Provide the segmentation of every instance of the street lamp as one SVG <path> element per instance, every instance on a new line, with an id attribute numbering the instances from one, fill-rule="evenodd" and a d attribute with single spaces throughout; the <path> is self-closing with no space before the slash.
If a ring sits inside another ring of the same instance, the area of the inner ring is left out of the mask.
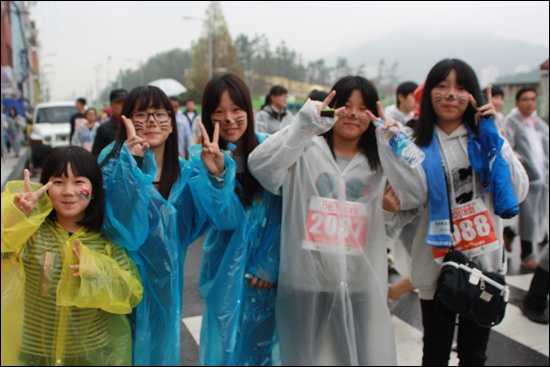
<path id="1" fill-rule="evenodd" d="M 208 31 L 208 43 L 209 65 L 209 80 L 211 80 L 213 76 L 213 54 L 212 33 L 212 28 L 211 17 L 205 18 L 196 17 L 188 16 L 184 16 L 181 18 L 188 20 L 194 20 L 207 21 Z"/>

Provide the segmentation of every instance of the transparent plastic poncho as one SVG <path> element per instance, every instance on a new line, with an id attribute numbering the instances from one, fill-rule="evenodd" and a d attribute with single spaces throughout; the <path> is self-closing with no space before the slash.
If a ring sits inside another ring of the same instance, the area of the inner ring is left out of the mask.
<path id="1" fill-rule="evenodd" d="M 372 171 L 364 154 L 357 153 L 342 172 L 324 138 L 318 135 L 333 127 L 334 119 L 318 117 L 314 102 L 308 100 L 295 117 L 290 127 L 275 134 L 254 150 L 248 160 L 250 170 L 265 188 L 283 196 L 283 211 L 280 273 L 276 307 L 277 331 L 279 336 L 282 365 L 396 365 L 396 353 L 391 317 L 387 304 L 387 290 L 388 280 L 382 196 L 387 178 L 401 200 L 402 210 L 415 208 L 422 199 L 422 192 L 403 198 L 403 188 L 419 180 L 421 173 L 418 168 L 412 168 L 394 153 L 377 130 L 378 149 L 382 165 L 382 170 Z"/>
<path id="2" fill-rule="evenodd" d="M 210 229 L 203 243 L 203 254 L 199 284 L 199 291 L 205 303 L 202 322 L 199 350 L 199 365 L 279 365 L 278 342 L 275 330 L 275 316 L 276 284 L 270 289 L 249 288 L 253 275 L 269 282 L 277 282 L 279 271 L 281 218 L 281 197 L 262 189 L 248 208 L 244 208 L 235 192 L 229 199 L 229 204 L 234 217 L 219 223 Z M 191 148 L 191 162 L 196 166 L 204 168 L 200 160 L 201 146 L 197 145 Z M 192 187 L 199 188 L 211 185 L 211 180 L 201 174 L 202 182 Z M 233 160 L 227 169 L 225 178 L 236 176 Z M 256 134 L 261 143 L 267 134 Z M 204 194 L 198 189 L 196 198 Z"/>
<path id="3" fill-rule="evenodd" d="M 132 340 L 127 315 L 140 302 L 143 290 L 136 267 L 123 248 L 114 244 L 99 233 L 89 233 L 83 228 L 71 235 L 51 219 L 46 219 L 53 207 L 46 193 L 39 198 L 31 215 L 27 217 L 12 203 L 16 194 L 24 192 L 24 181 L 11 181 L 2 195 L 2 365 L 131 365 Z M 81 247 L 80 277 L 73 277 L 74 271 L 68 266 L 78 263 L 72 252 L 77 238 Z M 32 183 L 30 188 L 34 191 L 43 185 Z"/>

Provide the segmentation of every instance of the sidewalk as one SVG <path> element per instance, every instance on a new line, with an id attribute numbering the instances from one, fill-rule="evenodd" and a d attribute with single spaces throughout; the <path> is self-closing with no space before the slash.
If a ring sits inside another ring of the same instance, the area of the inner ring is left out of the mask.
<path id="1" fill-rule="evenodd" d="M 14 152 L 9 153 L 5 153 L 2 157 L 1 162 L 1 191 L 4 191 L 5 186 L 8 181 L 14 180 L 23 179 L 23 172 L 27 165 L 29 159 L 30 153 L 30 148 L 26 146 L 22 146 L 18 158 L 16 158 Z"/>

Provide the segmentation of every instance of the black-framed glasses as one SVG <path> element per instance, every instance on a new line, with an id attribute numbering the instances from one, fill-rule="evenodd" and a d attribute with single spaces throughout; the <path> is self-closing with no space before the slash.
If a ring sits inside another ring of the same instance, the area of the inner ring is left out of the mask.
<path id="1" fill-rule="evenodd" d="M 149 120 L 149 116 L 153 116 L 156 122 L 161 123 L 167 122 L 170 118 L 170 112 L 162 110 L 158 111 L 156 111 L 151 113 L 143 111 L 136 112 L 132 114 L 132 118 L 134 122 L 145 123 Z"/>

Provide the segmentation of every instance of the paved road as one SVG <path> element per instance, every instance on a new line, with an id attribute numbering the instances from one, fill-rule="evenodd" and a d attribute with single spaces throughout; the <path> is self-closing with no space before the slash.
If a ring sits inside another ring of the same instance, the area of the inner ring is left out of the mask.
<path id="1" fill-rule="evenodd" d="M 519 309 L 518 305 L 529 286 L 533 274 L 522 274 L 519 270 L 519 242 L 515 242 L 513 246 L 514 250 L 510 255 L 510 273 L 507 277 L 507 281 L 511 288 L 511 298 L 504 321 L 493 329 L 488 348 L 488 366 L 549 366 L 549 326 L 534 323 L 525 318 Z M 197 291 L 199 265 L 202 252 L 200 239 L 190 246 L 186 260 L 183 315 L 181 333 L 182 338 L 181 359 L 181 365 L 186 366 L 198 365 L 198 346 L 203 305 Z M 399 366 L 420 365 L 422 353 L 422 327 L 420 315 L 420 304 L 416 293 L 412 292 L 402 296 L 392 308 L 393 322 L 395 332 Z M 450 365 L 458 365 L 456 354 L 452 353 Z"/>
<path id="2" fill-rule="evenodd" d="M 489 343 L 487 366 L 549 366 L 549 326 L 533 323 L 524 317 L 518 307 L 519 303 L 529 286 L 532 274 L 522 274 L 519 270 L 519 242 L 517 238 L 510 256 L 508 281 L 512 292 L 505 320 L 495 328 Z M 200 263 L 202 251 L 201 246 L 202 238 L 189 247 L 185 267 L 184 307 L 182 313 L 181 336 L 182 343 L 181 350 L 181 365 L 190 366 L 198 364 L 198 345 L 203 305 L 197 290 Z M 422 331 L 419 301 L 416 293 L 412 292 L 405 295 L 392 307 L 393 321 L 395 331 L 399 365 L 420 365 L 422 346 Z M 25 166 L 26 149 L 18 160 L 10 153 L 2 158 L 2 191 L 7 178 L 22 179 L 22 173 Z M 37 170 L 30 178 L 36 182 L 41 171 Z M 457 365 L 456 355 L 453 355 L 450 364 Z"/>

